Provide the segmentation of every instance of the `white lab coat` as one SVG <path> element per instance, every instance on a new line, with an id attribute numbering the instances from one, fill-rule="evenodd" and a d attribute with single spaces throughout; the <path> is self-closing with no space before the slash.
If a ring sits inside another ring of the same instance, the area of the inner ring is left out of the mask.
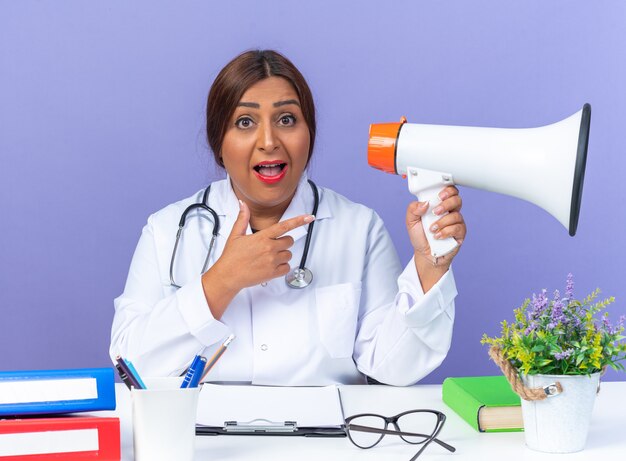
<path id="1" fill-rule="evenodd" d="M 448 272 L 424 295 L 413 260 L 402 270 L 395 249 L 380 217 L 371 209 L 351 202 L 333 191 L 320 187 L 320 200 L 307 262 L 314 278 L 311 285 L 303 289 L 288 288 L 283 277 L 243 290 L 236 295 L 220 321 L 213 318 L 202 289 L 200 272 L 206 256 L 212 228 L 208 213 L 195 211 L 188 217 L 176 258 L 175 280 L 181 289 L 172 288 L 169 279 L 169 266 L 180 216 L 186 207 L 201 200 L 203 191 L 166 207 L 149 217 L 134 254 L 124 292 L 116 299 L 110 350 L 111 358 L 119 354 L 131 360 L 143 376 L 181 375 L 197 353 L 204 353 L 208 358 L 231 331 L 237 337 L 207 377 L 207 381 L 249 383 L 267 385 L 326 385 L 332 383 L 363 384 L 368 376 L 385 383 L 396 385 L 411 385 L 432 371 L 443 361 L 450 347 L 454 315 L 454 299 L 457 293 L 452 273 Z M 212 183 L 209 204 L 220 216 L 221 226 L 210 262 L 211 266 L 221 254 L 239 210 L 238 202 L 228 179 Z M 313 195 L 304 175 L 282 219 L 312 213 Z M 288 232 L 294 238 L 292 268 L 299 265 L 306 238 L 306 225 Z"/>

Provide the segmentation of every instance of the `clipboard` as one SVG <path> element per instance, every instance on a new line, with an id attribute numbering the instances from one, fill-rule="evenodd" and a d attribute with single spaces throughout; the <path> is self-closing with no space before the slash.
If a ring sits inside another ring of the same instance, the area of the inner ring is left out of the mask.
<path id="1" fill-rule="evenodd" d="M 346 431 L 339 390 L 336 386 L 316 387 L 284 387 L 241 385 L 226 385 L 204 384 L 199 397 L 196 435 L 255 435 L 325 437 L 346 437 Z"/>

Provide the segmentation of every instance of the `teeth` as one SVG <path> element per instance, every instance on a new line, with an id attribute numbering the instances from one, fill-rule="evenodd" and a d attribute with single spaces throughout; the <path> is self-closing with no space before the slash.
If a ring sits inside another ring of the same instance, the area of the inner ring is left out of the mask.
<path id="1" fill-rule="evenodd" d="M 279 175 L 283 170 L 286 165 L 285 163 L 277 163 L 275 164 L 271 164 L 257 165 L 255 168 L 256 171 L 266 177 L 271 177 Z"/>

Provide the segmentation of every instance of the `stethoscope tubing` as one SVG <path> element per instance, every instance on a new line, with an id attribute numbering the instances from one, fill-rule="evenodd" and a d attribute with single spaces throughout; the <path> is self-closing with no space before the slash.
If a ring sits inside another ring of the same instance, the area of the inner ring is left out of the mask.
<path id="1" fill-rule="evenodd" d="M 305 270 L 306 260 L 308 256 L 309 249 L 312 236 L 313 228 L 315 221 L 312 221 L 307 228 L 307 234 L 300 264 L 298 269 Z M 317 215 L 319 203 L 319 195 L 318 188 L 312 180 L 308 179 L 308 182 L 312 190 L 314 197 L 314 207 L 312 213 L 313 217 Z"/>
<path id="2" fill-rule="evenodd" d="M 215 211 L 207 204 L 211 186 L 210 184 L 205 190 L 201 202 L 195 203 L 187 207 L 182 213 L 177 231 L 169 269 L 170 285 L 176 288 L 182 288 L 174 281 L 174 266 L 180 240 L 186 221 L 188 214 L 192 211 L 199 208 L 211 214 L 213 219 L 213 229 L 210 243 L 201 273 L 203 273 L 207 270 L 210 256 L 212 252 L 221 224 L 219 217 Z M 311 242 L 313 229 L 315 221 L 308 224 L 304 249 L 299 266 L 288 274 L 285 279 L 288 286 L 292 288 L 303 288 L 309 285 L 312 280 L 312 272 L 306 268 L 306 262 Z M 313 181 L 309 179 L 308 182 L 312 190 L 314 197 L 314 205 L 312 214 L 316 217 L 319 204 L 319 192 L 317 187 Z"/>

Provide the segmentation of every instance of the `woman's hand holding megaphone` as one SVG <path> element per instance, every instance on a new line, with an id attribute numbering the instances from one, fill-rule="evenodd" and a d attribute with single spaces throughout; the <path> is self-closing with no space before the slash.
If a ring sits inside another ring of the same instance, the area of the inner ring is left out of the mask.
<path id="1" fill-rule="evenodd" d="M 414 252 L 416 268 L 420 278 L 424 292 L 429 290 L 449 268 L 452 260 L 458 252 L 466 234 L 466 226 L 462 215 L 460 211 L 462 207 L 462 200 L 456 187 L 448 186 L 439 193 L 441 203 L 432 210 L 428 211 L 428 203 L 415 201 L 408 205 L 406 216 L 407 229 Z M 442 257 L 434 258 L 431 253 L 431 249 L 424 232 L 433 232 L 435 238 L 440 239 L 451 237 L 455 239 L 459 245 L 453 251 Z M 426 212 L 430 212 L 443 216 L 433 224 L 429 230 L 425 230 L 422 224 L 422 218 Z"/>

